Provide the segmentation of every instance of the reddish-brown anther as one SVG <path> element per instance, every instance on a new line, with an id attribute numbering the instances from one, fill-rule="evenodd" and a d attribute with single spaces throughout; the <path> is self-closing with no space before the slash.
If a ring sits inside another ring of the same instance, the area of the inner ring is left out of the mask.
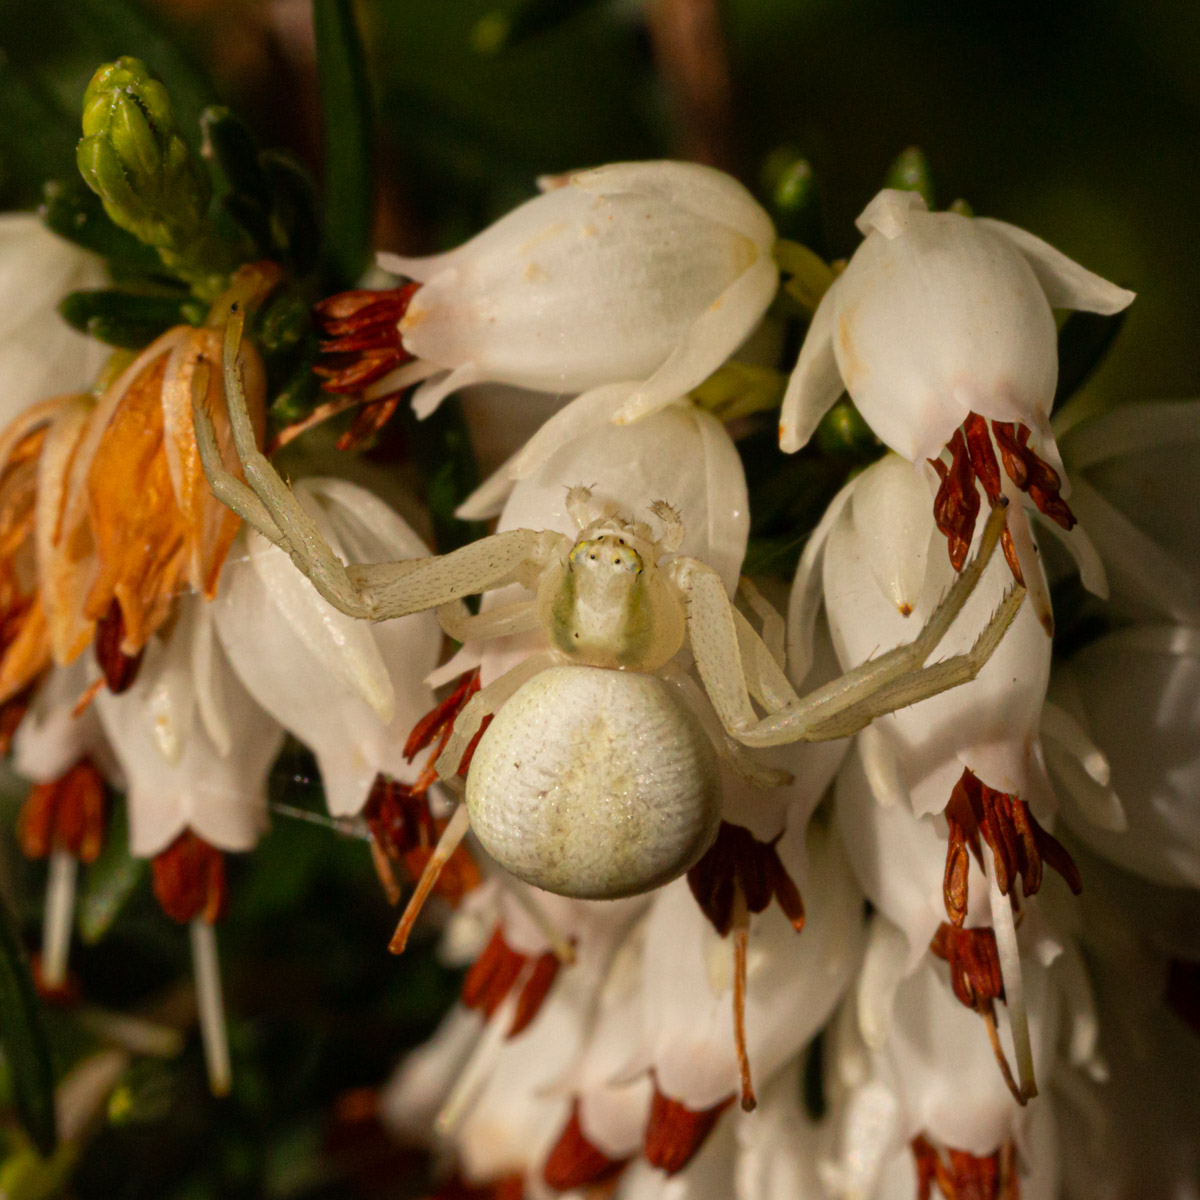
<path id="1" fill-rule="evenodd" d="M 948 467 L 940 458 L 929 460 L 940 478 L 940 485 L 934 501 L 933 511 L 936 525 L 947 539 L 950 560 L 956 572 L 961 569 L 967 557 L 981 504 L 970 453 L 963 432 L 959 428 L 946 446 L 951 455 L 951 462 Z"/>
<path id="2" fill-rule="evenodd" d="M 944 901 L 951 924 L 962 927 L 967 907 L 968 848 L 982 863 L 980 838 L 990 847 L 997 884 L 1002 895 L 1015 895 L 1014 884 L 1020 878 L 1023 895 L 1030 896 L 1040 889 L 1045 864 L 1059 873 L 1075 895 L 1082 891 L 1082 881 L 1074 861 L 1064 847 L 1038 824 L 1025 803 L 1015 796 L 987 787 L 968 767 L 955 786 L 946 809 L 949 835 L 944 882 Z"/>
<path id="3" fill-rule="evenodd" d="M 515 1037 L 528 1027 L 538 1014 L 556 979 L 561 965 L 560 959 L 552 952 L 547 951 L 536 958 L 519 994 L 512 1024 L 508 1034 L 509 1039 Z"/>
<path id="4" fill-rule="evenodd" d="M 181 924 L 200 919 L 212 924 L 223 916 L 227 906 L 228 897 L 223 854 L 189 830 L 181 834 L 152 860 L 153 893 L 166 915 Z"/>
<path id="5" fill-rule="evenodd" d="M 953 989 L 956 996 L 963 1005 L 976 1010 L 991 1006 L 995 1000 L 1005 1000 L 1004 988 L 994 931 L 990 928 L 960 929 L 943 921 L 930 943 L 931 953 L 949 963 Z"/>
<path id="6" fill-rule="evenodd" d="M 689 886 L 697 903 L 720 935 L 727 936 L 733 925 L 735 894 L 739 888 L 749 913 L 762 913 L 774 898 L 798 932 L 804 927 L 805 911 L 799 890 L 779 858 L 776 838 L 769 842 L 760 842 L 744 827 L 722 821 L 714 844 L 687 874 Z"/>
<path id="7" fill-rule="evenodd" d="M 322 335 L 321 351 L 326 361 L 313 369 L 322 378 L 324 390 L 340 394 L 360 394 L 363 389 L 413 358 L 403 347 L 398 326 L 420 284 L 412 283 L 396 289 L 374 291 L 361 289 L 336 294 L 316 304 L 313 309 L 315 322 Z"/>
<path id="8" fill-rule="evenodd" d="M 548 952 L 535 959 L 512 949 L 505 941 L 501 927 L 497 926 L 490 940 L 467 974 L 462 985 L 461 1000 L 465 1007 L 479 1010 L 486 1020 L 490 1020 L 501 1004 L 517 984 L 521 985 L 512 1023 L 507 1034 L 509 1038 L 517 1036 L 535 1019 L 555 980 L 561 963 L 553 953 Z"/>
<path id="9" fill-rule="evenodd" d="M 420 776 L 413 786 L 415 791 L 425 791 L 438 777 L 435 767 L 438 758 L 452 734 L 457 716 L 480 688 L 480 672 L 478 668 L 462 676 L 452 692 L 416 723 L 406 742 L 403 753 L 410 763 L 420 751 L 430 745 L 434 747 Z M 482 727 L 468 746 L 458 769 L 459 774 L 465 773 L 476 745 L 486 726 Z"/>
<path id="10" fill-rule="evenodd" d="M 364 403 L 355 414 L 349 428 L 338 439 L 336 444 L 338 449 L 344 451 L 359 449 L 372 440 L 391 419 L 399 405 L 403 394 L 397 393 L 379 400 Z"/>
<path id="11" fill-rule="evenodd" d="M 918 1135 L 911 1143 L 917 1177 L 916 1200 L 931 1200 L 934 1185 L 945 1200 L 1019 1200 L 1020 1192 L 1014 1145 L 1009 1142 L 988 1156 L 975 1156 L 961 1150 L 947 1148 L 944 1159 L 926 1138 Z"/>
<path id="12" fill-rule="evenodd" d="M 720 1117 L 736 1098 L 732 1095 L 705 1110 L 693 1111 L 678 1101 L 665 1096 L 656 1084 L 642 1152 L 647 1161 L 670 1175 L 677 1173 L 689 1163 L 702 1146 Z"/>
<path id="13" fill-rule="evenodd" d="M 960 570 L 967 557 L 981 504 L 977 482 L 992 505 L 1000 500 L 1003 484 L 1000 466 L 1015 486 L 1030 496 L 1038 510 L 1063 527 L 1070 530 L 1077 521 L 1060 493 L 1062 479 L 1028 444 L 1032 433 L 1026 425 L 995 421 L 990 423 L 972 411 L 945 447 L 952 459 L 948 467 L 940 458 L 929 460 L 940 478 L 940 485 L 934 503 L 934 516 L 939 530 L 947 537 L 949 557 L 955 570 Z M 1024 584 L 1011 534 L 1006 528 L 1002 538 L 1003 552 L 1017 582 Z"/>
<path id="14" fill-rule="evenodd" d="M 142 652 L 132 656 L 125 654 L 121 648 L 126 636 L 124 618 L 119 602 L 114 599 L 105 615 L 97 622 L 94 643 L 96 657 L 109 691 L 115 695 L 127 690 L 134 684 L 142 659 Z"/>
<path id="15" fill-rule="evenodd" d="M 557 1191 L 572 1191 L 613 1180 L 624 1170 L 627 1160 L 613 1159 L 597 1148 L 583 1133 L 580 1121 L 580 1104 L 577 1098 L 573 1104 L 570 1117 L 549 1154 L 543 1170 L 543 1179 L 549 1187 Z"/>
<path id="16" fill-rule="evenodd" d="M 504 939 L 502 930 L 498 925 L 486 946 L 467 973 L 462 986 L 461 999 L 464 1006 L 480 1010 L 486 1019 L 490 1019 L 516 982 L 526 962 L 525 956 L 511 949 Z"/>
<path id="17" fill-rule="evenodd" d="M 1035 453 L 1028 443 L 1031 433 L 1026 425 L 993 421 L 992 427 L 1006 472 L 1015 485 L 1030 496 L 1038 510 L 1065 529 L 1072 529 L 1077 522 L 1070 508 L 1060 494 L 1062 484 L 1059 474 Z"/>
<path id="18" fill-rule="evenodd" d="M 13 739 L 31 704 L 34 688 L 31 686 L 9 700 L 0 704 L 0 756 L 6 755 L 11 751 Z"/>
<path id="19" fill-rule="evenodd" d="M 89 759 L 84 758 L 56 780 L 34 786 L 20 812 L 17 827 L 18 840 L 23 853 L 30 858 L 46 858 L 55 850 L 65 850 L 84 863 L 94 862 L 103 846 L 106 817 L 105 788 L 101 775 Z"/>

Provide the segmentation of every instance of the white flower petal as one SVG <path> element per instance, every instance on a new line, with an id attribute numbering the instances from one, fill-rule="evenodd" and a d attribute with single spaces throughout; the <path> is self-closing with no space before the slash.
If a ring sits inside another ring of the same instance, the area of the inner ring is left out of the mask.
<path id="1" fill-rule="evenodd" d="M 725 226 L 749 238 L 767 253 L 775 242 L 775 231 L 769 216 L 742 184 L 723 172 L 700 164 L 672 161 L 650 161 L 613 164 L 571 174 L 566 181 L 567 185 L 599 194 L 633 193 L 659 196 L 696 215 Z"/>
<path id="2" fill-rule="evenodd" d="M 778 286 L 778 268 L 770 257 L 762 257 L 734 280 L 695 321 L 678 342 L 668 358 L 637 390 L 615 418 L 618 423 L 630 423 L 646 416 L 690 391 L 720 367 L 739 347 L 768 308 Z"/>
<path id="3" fill-rule="evenodd" d="M 103 261 L 51 233 L 37 216 L 23 213 L 0 214 L 0 427 L 5 426 L 31 403 L 57 393 L 88 390 L 109 352 L 106 346 L 73 330 L 58 314 L 57 305 L 68 291 L 103 286 L 109 281 Z"/>
<path id="4" fill-rule="evenodd" d="M 177 705 L 177 711 L 191 709 L 191 726 L 178 730 L 182 751 L 175 766 L 164 758 L 155 729 L 155 698 L 161 696 L 162 673 L 173 671 L 174 648 L 157 640 L 151 642 L 132 689 L 118 696 L 102 690 L 94 704 L 128 784 L 131 850 L 140 857 L 156 854 L 187 828 L 221 850 L 238 851 L 250 850 L 267 825 L 265 780 L 282 742 L 282 730 L 247 695 L 224 663 L 219 669 L 219 701 L 236 736 L 230 755 L 222 757 L 199 721 L 194 703 Z M 179 622 L 171 638 L 189 636 L 188 623 Z M 205 604 L 198 596 L 180 602 L 190 606 Z"/>
<path id="5" fill-rule="evenodd" d="M 246 561 L 227 564 L 216 606 L 217 631 L 235 669 L 260 704 L 317 755 L 330 811 L 337 816 L 359 812 L 379 771 L 406 781 L 413 780 L 421 765 L 405 763 L 402 752 L 409 731 L 434 701 L 425 679 L 437 661 L 441 638 L 434 613 L 421 613 L 372 626 L 333 610 L 283 553 L 256 534 L 248 534 Z M 425 553 L 425 546 L 398 514 L 368 491 L 341 479 L 302 480 L 295 490 L 334 547 L 352 562 L 375 562 L 409 558 Z"/>
<path id="6" fill-rule="evenodd" d="M 979 224 L 994 231 L 1007 239 L 1022 253 L 1036 274 L 1052 307 L 1108 314 L 1119 312 L 1129 306 L 1137 294 L 1113 284 L 1085 268 L 1031 233 L 1009 223 L 989 218 L 979 218 Z"/>
<path id="7" fill-rule="evenodd" d="M 838 285 L 836 279 L 819 302 L 804 340 L 797 363 L 790 377 L 781 406 L 779 435 L 781 449 L 790 454 L 799 450 L 810 440 L 821 420 L 837 401 L 845 390 L 833 343 L 836 330 L 836 290 Z"/>

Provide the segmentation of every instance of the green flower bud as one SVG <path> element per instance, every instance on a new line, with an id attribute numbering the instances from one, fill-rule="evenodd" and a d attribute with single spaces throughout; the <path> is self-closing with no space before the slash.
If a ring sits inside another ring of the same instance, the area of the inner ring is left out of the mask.
<path id="1" fill-rule="evenodd" d="M 884 180 L 885 187 L 918 192 L 922 196 L 931 211 L 934 207 L 934 188 L 929 163 L 920 147 L 910 146 L 900 153 L 890 166 Z"/>
<path id="2" fill-rule="evenodd" d="M 164 264 L 188 281 L 203 295 L 215 290 L 229 267 L 208 214 L 212 188 L 206 167 L 179 133 L 167 89 L 150 75 L 146 65 L 136 58 L 123 57 L 98 69 L 85 92 L 82 119 L 83 137 L 77 148 L 77 164 L 86 183 L 99 195 L 110 220 L 157 250 Z"/>

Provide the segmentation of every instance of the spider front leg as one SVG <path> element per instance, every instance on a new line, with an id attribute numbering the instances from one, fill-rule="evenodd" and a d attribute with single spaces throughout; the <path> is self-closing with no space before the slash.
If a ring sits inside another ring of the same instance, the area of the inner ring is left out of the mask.
<path id="1" fill-rule="evenodd" d="M 858 667 L 804 697 L 777 704 L 783 690 L 769 671 L 770 654 L 750 628 L 737 620 L 714 571 L 693 560 L 680 560 L 674 577 L 687 598 L 689 635 L 701 677 L 718 714 L 733 736 L 751 747 L 833 739 L 857 732 L 875 718 L 930 697 L 974 678 L 997 646 L 1023 601 L 1024 589 L 1012 588 L 968 652 L 925 668 L 924 663 L 948 631 L 980 579 L 1005 527 L 1005 505 L 999 505 L 991 513 L 975 558 L 965 568 L 914 640 Z M 753 689 L 756 698 L 773 712 L 759 720 L 749 700 Z"/>
<path id="2" fill-rule="evenodd" d="M 227 324 L 223 356 L 225 390 L 234 445 L 247 482 L 229 473 L 222 460 L 210 417 L 200 402 L 192 404 L 199 456 L 215 496 L 286 553 L 323 596 L 343 613 L 359 618 L 386 620 L 434 607 L 517 580 L 532 586 L 544 567 L 570 545 L 570 540 L 559 533 L 515 530 L 485 538 L 444 556 L 347 567 L 328 545 L 316 524 L 257 445 L 244 394 L 238 357 L 243 325 L 243 314 L 234 312 Z"/>
<path id="3" fill-rule="evenodd" d="M 199 457 L 215 496 L 270 541 L 284 550 L 323 596 L 341 611 L 355 617 L 371 617 L 371 603 L 349 578 L 345 565 L 328 545 L 316 524 L 258 446 L 245 397 L 239 356 L 245 315 L 234 310 L 226 325 L 223 353 L 224 390 L 234 447 L 247 482 L 242 483 L 224 467 L 210 416 L 199 400 L 205 394 L 197 389 L 193 399 L 193 417 Z"/>

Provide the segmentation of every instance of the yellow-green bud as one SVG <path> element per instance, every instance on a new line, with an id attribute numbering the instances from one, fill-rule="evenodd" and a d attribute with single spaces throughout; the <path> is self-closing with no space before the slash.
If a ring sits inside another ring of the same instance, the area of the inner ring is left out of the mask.
<path id="1" fill-rule="evenodd" d="M 82 119 L 83 137 L 77 148 L 77 164 L 86 183 L 99 195 L 111 220 L 158 250 L 165 264 L 206 292 L 216 285 L 213 281 L 227 267 L 208 215 L 211 187 L 206 167 L 179 133 L 167 89 L 151 76 L 145 64 L 137 58 L 123 57 L 98 69 L 85 92 Z"/>

